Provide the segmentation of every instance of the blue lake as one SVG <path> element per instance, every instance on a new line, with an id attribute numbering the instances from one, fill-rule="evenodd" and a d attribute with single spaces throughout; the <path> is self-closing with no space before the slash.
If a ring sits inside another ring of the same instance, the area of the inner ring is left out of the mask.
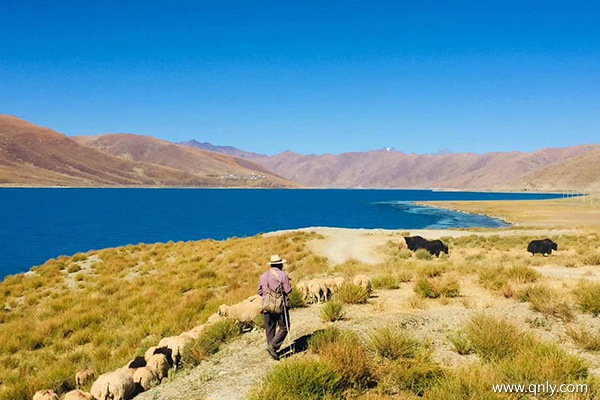
<path id="1" fill-rule="evenodd" d="M 441 200 L 454 200 L 545 199 L 561 196 L 550 194 L 443 192 L 420 190 L 403 190 L 231 189 L 56 189 L 2 188 L 0 192 L 0 279 L 6 275 L 26 271 L 33 266 L 60 255 L 69 255 L 90 250 L 130 244 L 196 240 L 207 238 L 224 239 L 235 236 L 251 236 L 262 232 L 316 226 L 360 228 L 409 229 L 468 227 L 500 227 L 506 225 L 501 221 L 485 217 L 413 205 L 412 201 Z"/>

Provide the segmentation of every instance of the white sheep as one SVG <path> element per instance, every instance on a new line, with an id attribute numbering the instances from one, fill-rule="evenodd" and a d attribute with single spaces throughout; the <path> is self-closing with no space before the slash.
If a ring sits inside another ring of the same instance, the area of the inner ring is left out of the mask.
<path id="1" fill-rule="evenodd" d="M 156 375 L 160 383 L 163 378 L 168 376 L 168 371 L 170 367 L 169 362 L 168 364 L 167 357 L 163 354 L 156 354 L 149 358 L 147 365 Z"/>
<path id="2" fill-rule="evenodd" d="M 307 282 L 309 292 L 309 296 L 313 302 L 320 303 L 322 298 L 324 303 L 326 301 L 329 291 L 323 279 L 319 278 L 314 278 Z"/>
<path id="3" fill-rule="evenodd" d="M 216 322 L 224 318 L 217 312 L 218 313 L 213 313 L 208 319 L 206 323 L 208 325 L 214 324 Z"/>
<path id="4" fill-rule="evenodd" d="M 128 371 L 121 369 L 116 371 L 103 374 L 99 376 L 92 386 L 90 393 L 97 400 L 128 400 L 132 398 L 135 393 L 135 386 L 133 380 Z"/>
<path id="5" fill-rule="evenodd" d="M 406 241 L 404 237 L 403 237 L 399 239 L 398 244 L 398 248 L 399 250 L 403 250 L 408 248 Z"/>
<path id="6" fill-rule="evenodd" d="M 336 290 L 338 290 L 346 283 L 345 278 L 341 277 L 336 277 L 332 278 L 334 279 L 336 287 Z"/>
<path id="7" fill-rule="evenodd" d="M 148 348 L 144 354 L 144 359 L 146 360 L 146 364 L 152 355 L 153 356 L 155 354 L 154 352 L 159 348 L 156 346 L 152 346 Z"/>
<path id="8" fill-rule="evenodd" d="M 134 384 L 138 385 L 145 391 L 159 384 L 159 381 L 157 376 L 153 369 L 147 366 L 136 369 L 133 378 Z"/>
<path id="9" fill-rule="evenodd" d="M 59 400 L 58 396 L 53 390 L 49 389 L 44 389 L 46 390 L 41 390 L 36 392 L 33 397 L 33 400 Z"/>
<path id="10" fill-rule="evenodd" d="M 261 313 L 262 305 L 262 298 L 258 295 L 254 295 L 238 303 L 230 306 L 226 305 L 221 305 L 218 312 L 220 316 L 230 318 L 245 323 L 251 322 Z"/>
<path id="11" fill-rule="evenodd" d="M 62 400 L 94 400 L 94 397 L 90 394 L 82 391 L 78 389 L 71 391 L 66 394 L 64 399 Z"/>
<path id="12" fill-rule="evenodd" d="M 302 295 L 302 299 L 305 301 L 307 301 L 309 297 L 309 290 L 307 282 L 301 281 L 296 284 L 296 290 Z"/>
<path id="13" fill-rule="evenodd" d="M 202 324 L 193 328 L 189 331 L 181 333 L 179 336 L 182 337 L 186 337 L 191 340 L 193 340 L 197 339 L 203 334 L 206 329 L 206 324 Z"/>
<path id="14" fill-rule="evenodd" d="M 360 286 L 364 288 L 370 293 L 372 289 L 371 284 L 371 282 L 368 276 L 364 275 L 358 275 L 354 277 L 353 281 L 354 285 Z"/>
<path id="15" fill-rule="evenodd" d="M 183 351 L 186 345 L 190 342 L 191 338 L 184 336 L 171 336 L 173 337 L 162 338 L 158 345 L 160 347 L 166 347 L 171 350 L 171 355 L 173 362 L 173 364 L 176 368 L 180 363 L 183 355 Z"/>
<path id="16" fill-rule="evenodd" d="M 77 372 L 75 376 L 76 386 L 77 388 L 81 388 L 85 385 L 95 377 L 95 374 L 93 370 L 89 369 L 84 369 L 84 370 Z"/>

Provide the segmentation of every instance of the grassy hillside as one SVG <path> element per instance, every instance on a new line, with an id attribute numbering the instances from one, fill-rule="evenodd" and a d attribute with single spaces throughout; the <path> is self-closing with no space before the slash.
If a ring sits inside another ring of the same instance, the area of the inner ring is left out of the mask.
<path id="1" fill-rule="evenodd" d="M 272 237 L 260 236 L 221 242 L 209 240 L 195 242 L 133 245 L 50 260 L 27 273 L 7 277 L 0 285 L 0 341 L 0 400 L 29 400 L 37 389 L 48 388 L 64 391 L 74 386 L 74 373 L 88 366 L 98 372 L 113 370 L 157 343 L 163 337 L 178 334 L 203 322 L 223 303 L 233 303 L 256 293 L 259 275 L 264 272 L 270 255 L 276 253 L 284 255 L 297 269 L 309 271 L 324 267 L 324 260 L 309 253 L 303 244 L 314 235 L 298 233 Z"/>

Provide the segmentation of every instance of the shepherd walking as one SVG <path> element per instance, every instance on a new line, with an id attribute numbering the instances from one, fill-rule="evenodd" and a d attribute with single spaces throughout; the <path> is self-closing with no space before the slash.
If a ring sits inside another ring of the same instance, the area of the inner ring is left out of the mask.
<path id="1" fill-rule="evenodd" d="M 289 312 L 289 303 L 288 296 L 292 290 L 290 280 L 287 274 L 282 270 L 286 260 L 281 259 L 278 255 L 272 255 L 269 263 L 270 269 L 261 275 L 258 289 L 258 293 L 262 298 L 262 312 L 264 315 L 264 319 L 267 342 L 267 351 L 275 360 L 279 360 L 278 351 L 287 335 L 290 327 Z"/>

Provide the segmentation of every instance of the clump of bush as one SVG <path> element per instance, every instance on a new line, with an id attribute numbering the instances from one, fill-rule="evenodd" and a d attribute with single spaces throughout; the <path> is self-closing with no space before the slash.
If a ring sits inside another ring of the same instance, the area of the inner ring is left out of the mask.
<path id="1" fill-rule="evenodd" d="M 574 296 L 576 297 L 576 301 L 581 311 L 597 316 L 600 314 L 600 283 L 594 283 L 587 281 L 581 281 L 578 285 L 573 291 Z"/>
<path id="2" fill-rule="evenodd" d="M 296 400 L 301 399 L 305 400 L 336 399 L 342 399 L 345 388 L 343 376 L 334 370 L 328 362 L 319 360 L 296 358 L 281 362 L 262 380 L 261 384 L 250 392 L 248 398 L 252 400 Z"/>
<path id="3" fill-rule="evenodd" d="M 430 278 L 422 277 L 415 283 L 414 292 L 423 298 L 437 298 L 441 297 L 452 298 L 460 296 L 460 286 L 458 282 L 455 278 Z"/>
<path id="4" fill-rule="evenodd" d="M 320 316 L 323 321 L 330 322 L 341 320 L 345 317 L 345 312 L 343 309 L 343 304 L 335 299 L 332 299 L 324 304 L 321 308 Z"/>
<path id="5" fill-rule="evenodd" d="M 193 366 L 197 365 L 208 356 L 218 352 L 222 345 L 230 341 L 241 334 L 241 326 L 238 321 L 230 319 L 222 319 L 209 326 L 198 339 L 194 340 L 186 346 L 183 355 L 183 365 Z"/>
<path id="6" fill-rule="evenodd" d="M 544 285 L 535 285 L 524 289 L 518 294 L 519 300 L 531 303 L 531 308 L 535 311 L 567 321 L 571 321 L 574 315 L 571 307 L 558 292 Z"/>
<path id="7" fill-rule="evenodd" d="M 418 396 L 423 396 L 426 391 L 439 383 L 445 376 L 445 371 L 439 366 L 427 360 L 409 359 L 398 359 L 392 361 L 388 360 L 384 361 L 380 366 L 378 373 L 378 391 L 388 394 L 394 394 L 405 391 L 408 391 Z"/>
<path id="8" fill-rule="evenodd" d="M 289 300 L 289 307 L 292 309 L 297 308 L 301 308 L 306 306 L 302 294 L 298 291 L 297 290 L 293 290 L 288 296 Z"/>
<path id="9" fill-rule="evenodd" d="M 371 361 L 367 353 L 358 336 L 353 331 L 343 331 L 333 340 L 322 343 L 318 352 L 322 359 L 329 363 L 332 369 L 342 376 L 346 386 L 357 388 L 363 388 L 368 386 L 373 383 L 373 379 Z"/>
<path id="10" fill-rule="evenodd" d="M 344 303 L 351 304 L 365 304 L 371 295 L 367 289 L 352 283 L 346 283 L 334 294 L 334 299 Z"/>
<path id="11" fill-rule="evenodd" d="M 379 275 L 373 278 L 371 282 L 374 289 L 397 289 L 401 286 L 399 284 L 399 280 L 396 276 L 389 274 L 384 275 Z"/>
<path id="12" fill-rule="evenodd" d="M 526 340 L 521 332 L 513 325 L 505 319 L 499 319 L 483 314 L 477 314 L 468 321 L 465 327 L 465 332 L 472 345 L 474 350 L 482 359 L 490 361 L 497 361 L 516 354 L 523 345 Z"/>
<path id="13" fill-rule="evenodd" d="M 580 327 L 575 328 L 570 326 L 567 330 L 567 334 L 582 348 L 589 351 L 600 351 L 600 334 L 584 329 Z"/>
<path id="14" fill-rule="evenodd" d="M 369 346 L 375 353 L 381 357 L 394 360 L 400 358 L 411 359 L 423 354 L 426 349 L 425 344 L 415 338 L 403 329 L 397 326 L 386 326 L 374 330 L 370 333 L 368 342 Z"/>
<path id="15" fill-rule="evenodd" d="M 427 250 L 423 249 L 418 249 L 415 253 L 415 257 L 420 260 L 431 260 L 433 256 Z"/>
<path id="16" fill-rule="evenodd" d="M 464 331 L 460 330 L 448 335 L 447 337 L 449 341 L 452 345 L 457 353 L 461 355 L 465 355 L 473 353 L 474 351 L 473 343 L 471 341 Z"/>

